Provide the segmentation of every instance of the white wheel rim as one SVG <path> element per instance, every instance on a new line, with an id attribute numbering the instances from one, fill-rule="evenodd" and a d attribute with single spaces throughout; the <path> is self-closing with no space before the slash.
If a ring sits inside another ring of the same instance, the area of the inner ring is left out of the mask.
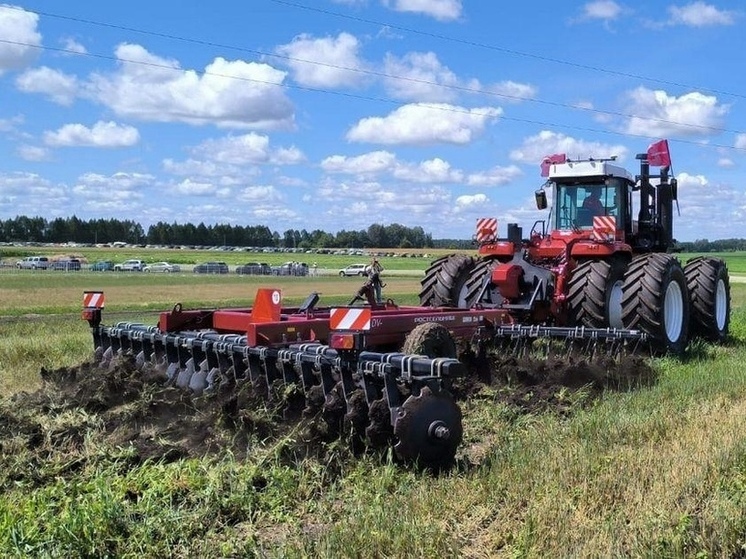
<path id="1" fill-rule="evenodd" d="M 610 291 L 608 309 L 608 316 L 609 326 L 613 328 L 624 328 L 622 320 L 622 301 L 623 293 L 622 288 L 623 284 L 623 280 L 618 280 L 611 286 Z"/>
<path id="2" fill-rule="evenodd" d="M 667 337 L 670 342 L 674 342 L 678 341 L 681 335 L 683 320 L 683 303 L 682 290 L 677 282 L 672 281 L 667 285 L 664 301 L 664 323 Z"/>
<path id="3" fill-rule="evenodd" d="M 715 298 L 715 312 L 716 324 L 719 331 L 724 330 L 727 318 L 727 308 L 728 304 L 725 283 L 722 278 L 719 278 L 717 284 Z"/>

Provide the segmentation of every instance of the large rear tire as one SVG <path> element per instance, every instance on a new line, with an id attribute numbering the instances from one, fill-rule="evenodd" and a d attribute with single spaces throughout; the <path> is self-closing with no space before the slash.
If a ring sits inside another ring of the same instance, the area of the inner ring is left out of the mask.
<path id="1" fill-rule="evenodd" d="M 728 336 L 730 316 L 730 290 L 728 270 L 725 262 L 719 258 L 705 257 L 696 257 L 687 262 L 684 269 L 691 306 L 690 327 L 690 333 L 711 341 L 720 342 L 724 341 Z"/>
<path id="2" fill-rule="evenodd" d="M 422 282 L 422 289 L 420 293 L 421 306 L 440 306 L 466 308 L 468 304 L 465 286 L 475 265 L 475 259 L 471 256 L 455 254 L 435 261 L 426 272 L 425 277 Z"/>
<path id="3" fill-rule="evenodd" d="M 685 275 L 680 262 L 670 254 L 652 253 L 634 257 L 625 275 L 622 290 L 622 320 L 626 328 L 639 329 L 650 336 L 654 348 L 660 351 L 681 354 L 685 351 L 688 341 L 688 330 L 690 309 Z"/>
<path id="4" fill-rule="evenodd" d="M 626 262 L 620 258 L 615 258 L 608 260 L 582 260 L 573 271 L 569 281 L 568 294 L 569 320 L 571 325 L 583 326 L 595 328 L 624 328 L 622 317 L 622 303 L 624 276 L 626 269 Z"/>

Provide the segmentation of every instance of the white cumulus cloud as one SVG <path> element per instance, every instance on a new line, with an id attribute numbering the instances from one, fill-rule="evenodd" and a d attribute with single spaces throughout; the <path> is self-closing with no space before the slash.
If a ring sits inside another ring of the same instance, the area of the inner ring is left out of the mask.
<path id="1" fill-rule="evenodd" d="M 325 158 L 321 163 L 321 168 L 328 173 L 342 173 L 360 175 L 377 174 L 392 169 L 396 162 L 396 157 L 393 153 L 386 151 L 376 151 L 352 157 L 340 155 L 335 155 Z"/>
<path id="2" fill-rule="evenodd" d="M 294 80 L 304 86 L 324 88 L 337 87 L 355 87 L 364 80 L 364 74 L 356 70 L 362 70 L 366 67 L 359 55 L 360 44 L 356 37 L 348 33 L 342 32 L 336 37 L 315 38 L 307 34 L 303 34 L 294 38 L 290 43 L 279 46 L 275 51 L 280 55 L 288 58 L 284 61 L 292 71 Z"/>
<path id="3" fill-rule="evenodd" d="M 463 179 L 463 172 L 457 169 L 452 168 L 448 162 L 440 158 L 435 158 L 430 160 L 424 161 L 416 165 L 399 165 L 394 171 L 393 176 L 398 179 L 416 183 L 432 183 L 461 182 Z"/>
<path id="4" fill-rule="evenodd" d="M 729 110 L 729 106 L 720 104 L 715 96 L 694 92 L 687 93 L 679 97 L 668 95 L 665 91 L 648 89 L 644 87 L 639 87 L 629 93 L 627 106 L 625 112 L 636 116 L 629 119 L 624 129 L 625 133 L 653 137 L 666 137 L 674 135 L 685 136 L 707 136 L 720 131 L 716 130 L 723 126 L 723 119 Z"/>
<path id="5" fill-rule="evenodd" d="M 671 6 L 667 9 L 671 18 L 671 23 L 681 25 L 693 27 L 699 27 L 723 25 L 731 25 L 735 23 L 736 16 L 734 12 L 725 10 L 720 10 L 716 7 L 701 1 L 696 1 L 683 6 Z"/>
<path id="6" fill-rule="evenodd" d="M 285 148 L 272 148 L 268 136 L 252 132 L 242 135 L 232 135 L 217 139 L 209 139 L 192 149 L 194 154 L 211 161 L 236 165 L 261 164 L 265 163 L 282 165 L 297 164 L 305 160 L 304 154 L 295 147 Z"/>
<path id="7" fill-rule="evenodd" d="M 79 87 L 78 81 L 76 77 L 54 69 L 42 65 L 41 67 L 27 70 L 16 79 L 16 85 L 19 90 L 28 93 L 39 93 L 45 95 L 55 102 L 61 105 L 67 106 L 71 105 L 78 93 Z"/>
<path id="8" fill-rule="evenodd" d="M 431 17 L 440 21 L 448 21 L 455 20 L 461 17 L 462 9 L 462 0 L 383 0 L 384 5 L 388 6 L 395 11 L 415 13 Z"/>
<path id="9" fill-rule="evenodd" d="M 48 131 L 44 133 L 44 141 L 46 145 L 54 147 L 67 147 L 80 146 L 110 148 L 129 147 L 137 144 L 140 138 L 138 130 L 131 126 L 118 124 L 112 121 L 99 121 L 89 128 L 80 123 L 67 124 L 55 131 Z"/>
<path id="10" fill-rule="evenodd" d="M 616 19 L 621 14 L 622 10 L 621 6 L 612 0 L 599 0 L 587 3 L 583 7 L 583 15 L 584 19 L 606 20 L 605 21 Z"/>
<path id="11" fill-rule="evenodd" d="M 510 152 L 510 158 L 515 161 L 530 164 L 535 164 L 538 176 L 541 162 L 545 156 L 557 153 L 563 153 L 572 158 L 579 159 L 592 157 L 599 158 L 617 156 L 621 162 L 627 154 L 627 148 L 621 145 L 605 144 L 598 142 L 591 142 L 574 138 L 560 133 L 549 131 L 541 131 L 539 134 L 526 138 L 520 147 Z"/>
<path id="12" fill-rule="evenodd" d="M 150 53 L 142 46 L 134 44 L 122 44 L 114 51 L 120 64 L 117 73 L 93 75 L 87 87 L 89 96 L 113 110 L 117 115 L 149 121 L 166 122 L 184 122 L 195 125 L 212 124 L 222 127 L 266 129 L 291 127 L 293 120 L 293 106 L 280 86 L 287 74 L 266 64 L 239 60 L 231 61 L 218 57 L 202 71 L 182 69 L 177 61 L 163 58 Z"/>
<path id="13" fill-rule="evenodd" d="M 27 11 L 18 6 L 6 4 L 0 4 L 0 36 L 5 42 L 0 43 L 0 75 L 9 70 L 13 70 L 25 67 L 33 61 L 41 51 L 38 47 L 42 45 L 42 36 L 37 29 L 38 15 L 32 12 Z"/>
<path id="14" fill-rule="evenodd" d="M 411 145 L 424 145 L 438 143 L 467 144 L 484 131 L 487 125 L 497 119 L 502 113 L 501 108 L 487 107 L 470 109 L 447 104 L 431 104 L 420 103 L 404 105 L 384 117 L 369 117 L 361 120 L 349 130 L 346 136 L 349 141 L 376 143 L 390 145 L 404 144 Z"/>
<path id="15" fill-rule="evenodd" d="M 498 186 L 510 183 L 523 174 L 519 168 L 515 165 L 511 165 L 506 167 L 496 166 L 484 172 L 469 174 L 466 181 L 469 186 Z"/>
<path id="16" fill-rule="evenodd" d="M 458 77 L 447 67 L 442 64 L 434 52 L 410 52 L 400 58 L 388 53 L 384 61 L 384 72 L 388 75 L 384 79 L 384 84 L 389 94 L 395 98 L 413 101 L 442 102 L 452 101 L 458 95 L 454 87 L 463 87 Z"/>

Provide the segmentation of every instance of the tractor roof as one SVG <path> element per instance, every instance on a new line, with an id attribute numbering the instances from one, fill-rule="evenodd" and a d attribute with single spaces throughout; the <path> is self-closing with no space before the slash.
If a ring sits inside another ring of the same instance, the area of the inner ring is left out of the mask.
<path id="1" fill-rule="evenodd" d="M 634 182 L 634 177 L 625 169 L 606 160 L 590 160 L 570 161 L 563 163 L 552 164 L 549 169 L 549 179 L 553 180 L 567 178 L 594 177 L 619 177 Z"/>

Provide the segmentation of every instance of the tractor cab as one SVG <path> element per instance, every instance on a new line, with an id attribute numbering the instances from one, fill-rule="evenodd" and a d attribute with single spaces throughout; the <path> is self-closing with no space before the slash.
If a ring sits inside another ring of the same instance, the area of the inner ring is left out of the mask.
<path id="1" fill-rule="evenodd" d="M 594 218 L 599 217 L 613 218 L 616 239 L 623 240 L 625 231 L 631 231 L 631 195 L 635 182 L 634 177 L 623 168 L 614 164 L 616 157 L 606 159 L 566 160 L 551 165 L 548 170 L 548 186 L 553 191 L 553 206 L 550 220 L 553 225 L 552 229 L 560 234 L 592 232 L 594 228 Z M 613 221 L 606 219 L 607 224 Z"/>

